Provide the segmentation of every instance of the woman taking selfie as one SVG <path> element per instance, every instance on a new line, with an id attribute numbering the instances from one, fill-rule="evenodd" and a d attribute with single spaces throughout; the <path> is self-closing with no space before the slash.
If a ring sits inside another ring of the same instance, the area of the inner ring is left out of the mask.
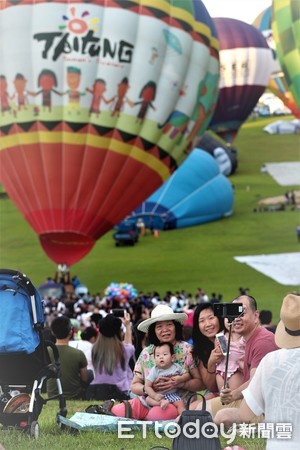
<path id="1" fill-rule="evenodd" d="M 181 366 L 187 369 L 190 375 L 190 379 L 182 383 L 178 383 L 170 378 L 165 378 L 161 377 L 153 382 L 153 388 L 157 393 L 173 389 L 176 389 L 181 397 L 185 398 L 193 392 L 202 389 L 202 385 L 199 373 L 192 356 L 192 346 L 183 340 L 182 335 L 182 326 L 188 316 L 184 313 L 174 313 L 171 307 L 165 304 L 160 304 L 153 309 L 150 318 L 143 321 L 138 327 L 140 331 L 147 332 L 150 345 L 143 349 L 134 368 L 134 377 L 131 386 L 131 393 L 137 395 L 130 402 L 134 419 L 147 420 L 166 420 L 176 418 L 178 414 L 177 409 L 172 403 L 168 404 L 167 408 L 162 410 L 160 406 L 149 407 L 146 402 L 147 393 L 145 389 L 145 381 L 151 369 L 155 365 L 154 356 L 154 347 L 160 343 L 169 342 L 173 344 L 175 356 L 175 362 Z M 113 407 L 112 411 L 115 415 L 123 417 L 125 414 L 125 408 L 122 403 Z"/>
<path id="2" fill-rule="evenodd" d="M 193 322 L 193 331 L 192 335 L 193 341 L 193 349 L 192 353 L 197 365 L 205 389 L 213 393 L 218 391 L 216 380 L 216 364 L 223 359 L 224 356 L 218 346 L 215 347 L 215 338 L 216 334 L 224 330 L 224 319 L 220 317 L 215 316 L 213 306 L 211 303 L 207 302 L 198 305 L 195 310 Z M 205 394 L 212 396 L 212 395 L 208 392 Z"/>

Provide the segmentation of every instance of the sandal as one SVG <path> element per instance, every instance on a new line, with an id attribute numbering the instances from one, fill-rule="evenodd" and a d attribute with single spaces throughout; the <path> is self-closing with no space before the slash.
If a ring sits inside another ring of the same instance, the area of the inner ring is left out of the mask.
<path id="1" fill-rule="evenodd" d="M 112 415 L 114 416 L 114 415 L 111 411 L 112 408 L 115 402 L 114 398 L 110 400 L 106 400 L 102 405 L 89 405 L 85 410 L 85 412 L 92 414 Z"/>

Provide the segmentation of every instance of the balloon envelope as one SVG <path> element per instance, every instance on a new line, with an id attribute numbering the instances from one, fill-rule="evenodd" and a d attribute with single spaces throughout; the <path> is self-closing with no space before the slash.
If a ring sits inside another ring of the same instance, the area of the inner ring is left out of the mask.
<path id="1" fill-rule="evenodd" d="M 214 157 L 219 167 L 220 171 L 223 175 L 228 176 L 232 174 L 236 171 L 238 164 L 237 154 L 237 150 L 229 146 L 225 146 L 219 140 L 214 138 L 210 133 L 206 132 L 200 138 L 195 139 L 195 148 L 206 151 L 212 156 Z"/>
<path id="2" fill-rule="evenodd" d="M 214 18 L 213 20 L 216 27 L 218 36 L 220 43 L 220 74 L 219 93 L 217 105 L 210 123 L 209 128 L 228 142 L 233 141 L 240 127 L 250 114 L 266 87 L 270 78 L 272 59 L 267 43 L 261 32 L 253 26 L 239 20 L 228 18 Z"/>
<path id="3" fill-rule="evenodd" d="M 228 179 L 220 173 L 220 169 L 214 158 L 208 153 L 202 150 L 194 149 L 183 163 L 163 185 L 134 211 L 129 217 L 129 219 L 138 218 L 143 218 L 146 228 L 157 229 L 169 229 L 180 228 L 197 225 L 213 221 L 232 214 L 234 195 L 233 189 Z"/>
<path id="4" fill-rule="evenodd" d="M 0 157 L 0 177 L 7 192 L 39 237 L 43 249 L 54 262 L 72 265 L 86 255 L 97 240 L 160 186 L 178 166 L 195 133 L 199 131 L 206 117 L 199 117 L 199 104 L 209 73 L 211 82 L 210 92 L 218 89 L 219 66 L 218 59 L 218 42 L 212 31 L 212 20 L 200 0 L 178 0 L 157 2 L 141 0 L 124 1 L 104 0 L 75 1 L 61 0 L 56 2 L 27 0 L 11 1 L 0 3 L 0 104 L 1 108 L 0 125 L 1 148 Z M 213 101 L 207 94 L 206 105 L 209 111 Z M 172 128 L 173 134 L 163 129 L 164 122 Z M 167 120 L 176 112 L 175 124 Z"/>
<path id="5" fill-rule="evenodd" d="M 275 42 L 274 41 L 272 27 L 272 7 L 270 6 L 260 13 L 253 23 L 254 26 L 260 30 L 265 37 L 270 48 L 272 52 L 273 59 L 273 63 L 272 72 L 268 87 L 277 97 L 281 99 L 285 106 L 291 110 L 292 114 L 299 118 L 300 118 L 300 110 L 297 106 L 289 87 L 287 80 L 279 62 L 278 59 Z"/>
<path id="6" fill-rule="evenodd" d="M 286 0 L 283 2 L 280 0 L 273 0 L 272 7 L 272 29 L 279 61 L 285 76 L 289 88 L 297 105 L 298 109 L 300 109 L 300 8 L 299 1 L 291 0 Z"/>

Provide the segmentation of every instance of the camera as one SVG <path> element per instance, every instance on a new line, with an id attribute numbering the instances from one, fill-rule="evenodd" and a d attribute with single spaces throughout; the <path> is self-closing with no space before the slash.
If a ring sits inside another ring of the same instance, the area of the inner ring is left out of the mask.
<path id="1" fill-rule="evenodd" d="M 125 310 L 123 309 L 112 309 L 111 313 L 116 317 L 123 318 L 125 317 Z"/>
<path id="2" fill-rule="evenodd" d="M 213 305 L 214 311 L 214 315 L 218 317 L 232 319 L 234 319 L 243 315 L 244 308 L 242 303 L 216 303 Z"/>

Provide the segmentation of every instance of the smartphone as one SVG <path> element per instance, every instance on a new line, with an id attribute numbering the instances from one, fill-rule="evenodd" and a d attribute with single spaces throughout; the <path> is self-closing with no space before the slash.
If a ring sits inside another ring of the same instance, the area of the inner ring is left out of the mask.
<path id="1" fill-rule="evenodd" d="M 224 334 L 222 333 L 218 333 L 217 332 L 216 337 L 220 346 L 222 352 L 225 357 L 227 354 L 227 340 Z"/>
<path id="2" fill-rule="evenodd" d="M 112 309 L 112 312 L 111 312 L 115 317 L 124 318 L 125 316 L 125 310 L 123 309 Z"/>

